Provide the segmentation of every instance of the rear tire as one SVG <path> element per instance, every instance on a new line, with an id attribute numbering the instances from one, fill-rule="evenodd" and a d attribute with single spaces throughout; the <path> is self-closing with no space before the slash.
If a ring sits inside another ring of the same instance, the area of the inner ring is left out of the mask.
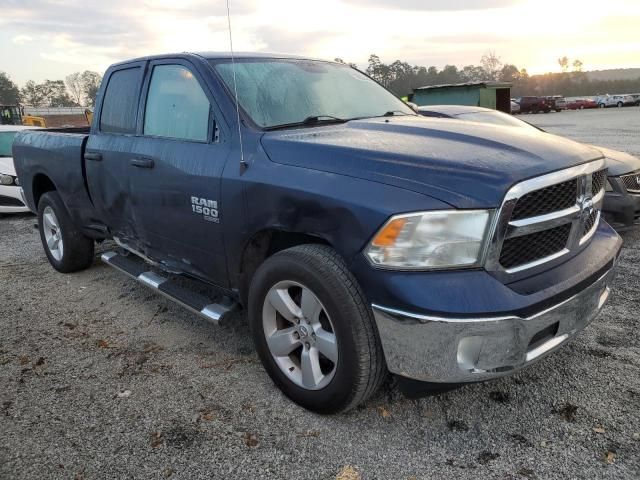
<path id="1" fill-rule="evenodd" d="M 255 346 L 265 369 L 276 385 L 292 400 L 305 408 L 320 413 L 335 413 L 352 409 L 376 392 L 384 380 L 387 372 L 381 345 L 370 307 L 361 289 L 339 255 L 330 247 L 319 245 L 302 245 L 279 252 L 268 259 L 259 267 L 251 283 L 248 306 L 249 321 Z M 284 335 L 286 342 L 279 342 Z"/>
<path id="2" fill-rule="evenodd" d="M 59 272 L 68 273 L 86 269 L 93 263 L 94 247 L 94 241 L 88 238 L 74 225 L 60 196 L 55 190 L 43 194 L 38 204 L 38 221 L 41 240 L 48 259 L 52 266 Z"/>
<path id="3" fill-rule="evenodd" d="M 622 102 L 618 102 L 617 105 L 618 109 L 619 108 L 623 107 L 623 103 Z"/>

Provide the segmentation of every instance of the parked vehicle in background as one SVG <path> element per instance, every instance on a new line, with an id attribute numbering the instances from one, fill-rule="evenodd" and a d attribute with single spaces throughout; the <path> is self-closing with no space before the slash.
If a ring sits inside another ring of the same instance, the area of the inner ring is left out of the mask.
<path id="1" fill-rule="evenodd" d="M 41 242 L 50 264 L 60 272 L 79 271 L 92 265 L 95 240 L 114 239 L 126 253 L 104 252 L 102 261 L 217 323 L 239 303 L 247 308 L 249 328 L 237 327 L 251 336 L 266 371 L 287 396 L 310 410 L 326 413 L 351 409 L 375 393 L 390 370 L 407 389 L 422 381 L 440 390 L 459 384 L 497 378 L 533 364 L 575 336 L 593 320 L 606 301 L 622 239 L 600 218 L 606 167 L 602 154 L 591 147 L 536 131 L 524 135 L 511 128 L 422 117 L 373 80 L 347 65 L 298 57 L 186 53 L 140 58 L 110 66 L 98 94 L 92 128 L 72 134 L 47 131 L 20 133 L 13 150 L 29 207 L 38 213 Z M 212 298 L 184 285 L 194 281 L 218 296 Z"/>
<path id="2" fill-rule="evenodd" d="M 551 98 L 553 99 L 556 112 L 560 112 L 561 110 L 565 110 L 567 109 L 567 105 L 566 101 L 564 97 L 559 95 L 556 95 Z"/>
<path id="3" fill-rule="evenodd" d="M 640 106 L 640 93 L 636 93 L 634 94 L 630 94 L 630 96 L 634 99 L 634 103 L 636 106 Z"/>
<path id="4" fill-rule="evenodd" d="M 20 107 L 13 105 L 5 106 L 7 105 L 0 105 L 0 125 L 22 125 L 21 112 Z"/>
<path id="5" fill-rule="evenodd" d="M 16 134 L 21 131 L 29 129 L 29 127 L 14 125 L 0 125 L 0 214 L 28 212 L 29 208 L 27 207 L 21 194 L 20 183 L 16 173 L 12 153 L 12 147 Z"/>
<path id="6" fill-rule="evenodd" d="M 511 113 L 514 114 L 520 113 L 521 109 L 520 110 L 520 106 L 516 101 L 512 100 L 510 102 L 511 109 Z"/>
<path id="7" fill-rule="evenodd" d="M 545 99 L 551 110 L 556 110 L 555 101 L 554 97 L 550 96 L 545 96 L 541 98 L 543 98 Z"/>
<path id="8" fill-rule="evenodd" d="M 620 108 L 624 106 L 628 106 L 635 105 L 635 100 L 632 96 L 628 95 L 607 95 L 601 96 L 596 98 L 599 108 L 616 107 Z"/>
<path id="9" fill-rule="evenodd" d="M 525 96 L 516 98 L 516 102 L 520 105 L 520 113 L 537 113 L 541 112 L 548 113 L 552 110 L 552 106 L 550 102 L 544 97 L 530 96 Z"/>
<path id="10" fill-rule="evenodd" d="M 640 159 L 627 153 L 593 145 L 597 149 L 603 154 L 607 163 L 607 178 L 603 208 L 604 218 L 621 231 L 640 223 Z M 449 118 L 505 126 L 521 128 L 533 131 L 545 131 L 540 128 L 507 114 L 495 110 L 478 107 L 442 105 L 419 107 L 419 113 L 425 116 L 432 116 L 442 118 Z"/>
<path id="11" fill-rule="evenodd" d="M 580 98 L 576 99 L 572 99 L 567 101 L 567 109 L 574 110 L 583 109 L 598 108 L 598 104 L 595 100 L 587 98 Z"/>
<path id="12" fill-rule="evenodd" d="M 604 218 L 613 226 L 619 230 L 624 230 L 640 224 L 640 159 L 630 154 L 602 147 L 596 147 L 604 154 L 607 161 L 608 175 L 606 186 L 605 201 L 603 205 Z"/>

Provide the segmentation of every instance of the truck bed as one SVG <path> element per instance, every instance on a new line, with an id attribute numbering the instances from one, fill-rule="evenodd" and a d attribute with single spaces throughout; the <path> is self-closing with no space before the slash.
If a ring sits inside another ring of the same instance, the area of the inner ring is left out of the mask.
<path id="1" fill-rule="evenodd" d="M 87 189 L 86 174 L 83 156 L 89 132 L 89 127 L 30 130 L 19 133 L 14 140 L 13 149 L 14 162 L 29 208 L 36 213 L 38 199 L 43 192 L 49 190 L 52 183 L 65 203 L 73 219 L 82 225 L 86 223 L 87 215 L 91 216 L 93 208 Z"/>

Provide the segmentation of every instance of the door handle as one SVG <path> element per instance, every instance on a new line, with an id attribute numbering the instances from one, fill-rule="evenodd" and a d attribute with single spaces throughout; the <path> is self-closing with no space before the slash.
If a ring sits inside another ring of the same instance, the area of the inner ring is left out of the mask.
<path id="1" fill-rule="evenodd" d="M 133 166 L 140 168 L 153 168 L 154 166 L 154 161 L 153 159 L 141 158 L 135 158 L 130 160 L 130 164 Z"/>
<path id="2" fill-rule="evenodd" d="M 85 152 L 84 157 L 85 160 L 98 161 L 102 161 L 102 154 L 98 152 Z"/>

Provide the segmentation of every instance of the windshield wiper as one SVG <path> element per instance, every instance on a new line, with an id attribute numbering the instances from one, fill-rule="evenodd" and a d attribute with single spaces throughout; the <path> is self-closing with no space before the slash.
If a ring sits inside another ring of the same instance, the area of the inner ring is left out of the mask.
<path id="1" fill-rule="evenodd" d="M 307 125 L 313 124 L 320 123 L 339 123 L 346 122 L 346 120 L 341 118 L 329 115 L 319 115 L 317 116 L 310 116 L 306 118 L 301 123 Z"/>
<path id="2" fill-rule="evenodd" d="M 411 115 L 407 113 L 400 110 L 392 110 L 386 112 L 382 115 L 380 116 L 385 117 L 397 116 L 395 115 L 398 114 L 401 116 Z"/>
<path id="3" fill-rule="evenodd" d="M 323 124 L 329 124 L 346 123 L 348 120 L 333 116 L 329 115 L 318 115 L 314 116 L 308 116 L 303 120 L 299 122 L 295 122 L 265 127 L 264 126 L 263 130 L 274 130 L 294 127 L 299 126 L 305 126 Z"/>

